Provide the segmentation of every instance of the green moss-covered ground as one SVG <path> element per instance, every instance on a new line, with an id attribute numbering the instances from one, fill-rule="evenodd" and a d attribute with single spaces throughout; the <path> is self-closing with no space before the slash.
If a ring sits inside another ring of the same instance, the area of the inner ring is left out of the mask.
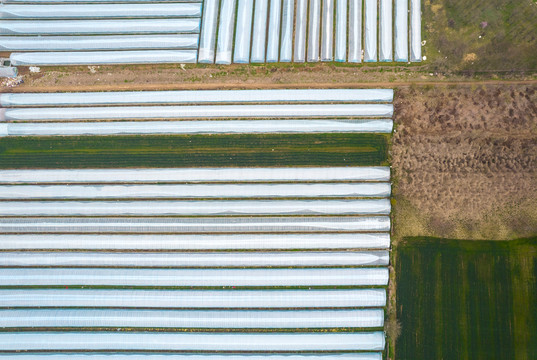
<path id="1" fill-rule="evenodd" d="M 397 316 L 403 328 L 396 344 L 397 360 L 442 359 L 446 360 L 483 359 L 491 360 L 518 359 L 537 359 L 537 238 L 508 241 L 474 241 L 448 240 L 433 238 L 407 238 L 397 248 L 396 274 L 397 278 Z"/>

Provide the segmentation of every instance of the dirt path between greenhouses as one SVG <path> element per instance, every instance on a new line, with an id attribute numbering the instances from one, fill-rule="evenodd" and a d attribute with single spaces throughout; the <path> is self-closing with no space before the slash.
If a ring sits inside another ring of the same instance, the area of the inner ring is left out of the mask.
<path id="1" fill-rule="evenodd" d="M 294 88 L 301 89 L 349 88 L 386 88 L 420 86 L 487 86 L 520 85 L 537 85 L 537 80 L 524 80 L 516 81 L 435 81 L 407 82 L 343 83 L 338 84 L 330 83 L 322 83 L 310 84 L 306 83 L 270 84 L 226 83 L 214 83 L 194 84 L 190 83 L 170 84 L 136 84 L 114 85 L 99 85 L 67 86 L 36 86 L 32 85 L 26 86 L 22 85 L 17 87 L 3 89 L 3 92 L 68 92 L 79 91 L 83 92 L 88 91 L 114 91 L 185 90 L 205 90 L 228 89 L 290 89 Z"/>

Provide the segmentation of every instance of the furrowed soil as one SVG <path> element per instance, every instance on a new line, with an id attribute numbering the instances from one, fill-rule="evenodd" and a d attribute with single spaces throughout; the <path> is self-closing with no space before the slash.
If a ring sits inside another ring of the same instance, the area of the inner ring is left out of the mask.
<path id="1" fill-rule="evenodd" d="M 534 236 L 537 232 L 537 137 L 537 86 L 451 86 L 447 87 L 419 87 L 401 88 L 396 91 L 395 108 L 396 130 L 392 138 L 391 155 L 394 185 L 394 243 L 407 236 L 431 236 L 464 239 L 511 239 Z"/>
<path id="2" fill-rule="evenodd" d="M 537 238 L 509 241 L 481 241 L 449 240 L 434 238 L 407 238 L 398 246 L 396 271 L 397 283 L 397 315 L 402 327 L 396 347 L 397 360 L 428 360 L 432 359 L 457 360 L 502 360 L 506 359 L 529 360 L 537 358 L 537 312 L 534 307 L 537 302 Z"/>

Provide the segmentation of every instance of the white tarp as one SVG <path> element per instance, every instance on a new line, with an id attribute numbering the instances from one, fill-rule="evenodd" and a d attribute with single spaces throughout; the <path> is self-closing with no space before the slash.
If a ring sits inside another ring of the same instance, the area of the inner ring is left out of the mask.
<path id="1" fill-rule="evenodd" d="M 65 266 L 92 267 L 175 267 L 198 268 L 239 267 L 291 267 L 346 266 L 387 266 L 389 262 L 389 255 L 387 251 L 371 251 L 319 252 L 315 251 L 301 252 L 297 251 L 283 252 L 201 252 L 154 252 L 132 253 L 80 252 L 0 252 L 0 267 L 36 267 Z"/>
<path id="2" fill-rule="evenodd" d="M 395 29 L 394 33 L 395 39 L 395 61 L 402 62 L 407 62 L 408 60 L 408 0 L 395 0 Z"/>
<path id="3" fill-rule="evenodd" d="M 327 184 L 208 184 L 172 185 L 166 184 L 144 185 L 0 185 L 0 199 L 140 199 L 144 198 L 157 199 L 208 198 L 283 198 L 356 197 L 389 197 L 391 192 L 391 185 L 387 183 L 329 183 Z"/>
<path id="4" fill-rule="evenodd" d="M 43 66 L 52 65 L 89 65 L 112 64 L 132 64 L 155 63 L 196 63 L 197 57 L 197 50 L 148 50 L 146 51 L 114 51 L 92 52 L 46 52 L 24 53 L 11 53 L 10 60 L 13 65 L 20 66 L 39 65 Z"/>
<path id="5" fill-rule="evenodd" d="M 321 4 L 321 0 L 309 0 L 309 9 L 308 34 L 307 61 L 309 62 L 315 62 L 319 61 L 320 41 Z"/>
<path id="6" fill-rule="evenodd" d="M 107 107 L 61 108 L 31 108 L 13 109 L 9 108 L 0 114 L 0 121 L 55 121 L 102 120 L 155 119 L 181 119 L 204 118 L 280 118 L 329 117 L 379 117 L 390 118 L 393 114 L 393 104 L 348 104 L 272 105 L 262 105 L 219 105 L 197 106 L 141 106 Z M 176 52 L 192 52 L 195 58 L 196 51 L 180 50 Z"/>
<path id="7" fill-rule="evenodd" d="M 301 269 L 154 269 L 76 268 L 4 268 L 0 273 L 0 286 L 95 286 L 162 287 L 256 287 L 274 286 L 276 287 L 301 286 L 384 286 L 388 284 L 389 272 L 387 268 L 341 268 Z"/>
<path id="8" fill-rule="evenodd" d="M 124 234 L 120 235 L 102 234 L 69 235 L 61 234 L 37 234 L 1 235 L 0 250 L 30 250 L 34 249 L 45 250 L 57 249 L 66 250 L 203 250 L 249 250 L 260 249 L 271 250 L 322 249 L 387 249 L 391 246 L 389 233 L 333 233 L 329 234 L 312 233 L 308 234 L 220 234 L 160 235 Z"/>
<path id="9" fill-rule="evenodd" d="M 293 31 L 294 9 L 295 4 L 294 0 L 282 0 L 281 36 L 280 53 L 280 62 L 292 62 L 293 40 Z"/>
<path id="10" fill-rule="evenodd" d="M 378 20 L 377 16 L 378 12 L 377 10 L 378 4 L 377 0 L 365 0 L 365 14 L 364 37 L 364 62 L 377 62 L 377 30 Z"/>
<path id="11" fill-rule="evenodd" d="M 389 62 L 393 61 L 393 54 L 392 50 L 393 42 L 393 19 L 392 0 L 380 0 L 380 13 L 379 20 L 380 24 L 379 29 L 379 39 L 380 43 L 379 50 L 379 60 L 382 61 Z"/>
<path id="12" fill-rule="evenodd" d="M 390 202 L 386 199 L 377 199 L 373 200 L 301 200 L 239 200 L 171 201 L 53 201 L 4 201 L 0 210 L 0 215 L 5 216 L 140 216 L 185 216 L 196 215 L 200 216 L 235 215 L 306 215 L 317 214 L 327 215 L 380 214 L 384 215 L 390 213 Z"/>
<path id="13" fill-rule="evenodd" d="M 270 0 L 270 6 L 268 24 L 268 37 L 266 59 L 267 62 L 278 62 L 279 58 L 280 31 L 281 22 L 282 0 Z"/>
<path id="14" fill-rule="evenodd" d="M 277 168 L 166 168 L 148 169 L 144 168 L 132 169 L 37 169 L 0 170 L 0 183 L 115 183 L 166 182 L 269 182 L 322 181 L 390 181 L 390 167 L 348 167 L 299 167 Z"/>
<path id="15" fill-rule="evenodd" d="M 39 36 L 26 37 L 16 36 L 0 36 L 0 50 L 9 51 L 36 50 L 44 51 L 77 50 L 105 50 L 138 49 L 197 49 L 198 45 L 198 34 L 176 34 L 174 35 L 121 35 L 91 36 L 49 36 L 45 37 Z"/>
<path id="16" fill-rule="evenodd" d="M 333 50 L 334 28 L 334 0 L 323 0 L 322 25 L 321 60 L 324 61 L 333 61 Z"/>
<path id="17" fill-rule="evenodd" d="M 250 50 L 252 30 L 254 0 L 238 0 L 237 15 L 236 27 L 235 34 L 233 63 L 249 63 L 250 59 Z"/>
<path id="18" fill-rule="evenodd" d="M 164 17 L 197 17 L 201 16 L 201 3 L 148 3 L 146 4 L 80 4 L 58 5 L 4 5 L 0 6 L 0 19 L 53 19 L 58 18 L 62 19 L 73 18 L 132 18 L 141 17 L 145 18 Z"/>
<path id="19" fill-rule="evenodd" d="M 187 328 L 202 329 L 261 329 L 358 328 L 382 327 L 384 322 L 384 310 L 376 309 L 346 310 L 149 310 L 127 309 L 34 309 L 6 310 L 0 309 L 0 328 L 82 328 L 86 327 L 97 328 L 176 328 L 183 329 Z"/>
<path id="20" fill-rule="evenodd" d="M 421 49 L 421 0 L 411 0 L 411 4 L 410 9 L 411 13 L 410 36 L 410 60 L 414 62 L 418 62 L 422 60 Z"/>
<path id="21" fill-rule="evenodd" d="M 215 62 L 218 64 L 230 64 L 232 59 L 232 53 L 235 23 L 235 14 L 236 0 L 221 0 L 220 5 L 220 11 L 218 31 L 216 58 Z"/>
<path id="22" fill-rule="evenodd" d="M 194 351 L 205 350 L 236 351 L 294 351 L 335 350 L 367 350 L 380 351 L 385 349 L 385 337 L 383 332 L 377 332 L 349 333 L 205 333 L 194 333 L 184 332 L 180 333 L 130 332 L 99 332 L 95 333 L 87 332 L 10 332 L 0 333 L 0 348 L 7 351 L 30 350 L 186 350 Z"/>
<path id="23" fill-rule="evenodd" d="M 69 289 L 2 289 L 0 293 L 0 306 L 4 308 L 33 307 L 77 307 L 150 308 L 218 308 L 222 309 L 233 308 L 245 309 L 250 308 L 323 308 L 382 307 L 386 305 L 386 289 L 290 290 L 151 290 Z"/>
<path id="24" fill-rule="evenodd" d="M 178 91 L 152 91 L 118 92 L 84 92 L 62 93 L 8 93 L 0 94 L 0 106 L 7 107 L 52 106 L 77 105 L 164 104 L 222 103 L 253 102 L 257 103 L 276 102 L 393 102 L 393 89 L 290 89 L 278 90 L 269 90 L 206 90 L 194 91 L 190 90 Z"/>
<path id="25" fill-rule="evenodd" d="M 337 217 L 303 217 L 248 217 L 188 218 L 82 218 L 0 218 L 0 232 L 5 233 L 78 233 L 153 233 L 248 233 L 273 232 L 283 233 L 302 232 L 315 232 L 330 233 L 342 231 L 348 232 L 353 231 L 390 231 L 390 216 L 356 217 L 351 216 Z"/>
<path id="26" fill-rule="evenodd" d="M 201 63 L 214 63 L 215 58 L 216 33 L 218 18 L 220 0 L 205 0 L 203 4 L 204 8 L 203 12 L 202 27 L 200 35 L 199 45 L 198 62 Z"/>
<path id="27" fill-rule="evenodd" d="M 352 63 L 360 63 L 362 60 L 362 0 L 349 0 L 349 52 L 348 61 Z"/>
<path id="28" fill-rule="evenodd" d="M 62 34 L 66 35 L 83 34 L 126 34 L 130 33 L 134 34 L 149 33 L 199 33 L 200 19 L 122 19 L 120 20 L 13 20 L 4 20 L 0 22 L 0 35 L 21 35 Z"/>
<path id="29" fill-rule="evenodd" d="M 255 0 L 255 7 L 253 31 L 252 45 L 251 62 L 256 63 L 264 63 L 265 59 L 267 27 L 267 22 L 268 0 Z"/>
<path id="30" fill-rule="evenodd" d="M 0 354 L 0 360 L 32 360 L 55 359 L 82 360 L 228 360 L 232 359 L 237 360 L 382 360 L 382 352 L 374 353 L 369 352 L 351 353 L 327 354 L 320 353 L 316 354 L 276 354 L 272 353 L 240 354 L 235 353 L 231 354 L 222 354 L 208 353 L 204 354 L 158 353 L 107 353 L 103 354 L 99 353 L 86 353 L 82 352 L 72 353 L 66 352 L 60 353 L 49 352 L 45 353 L 19 353 L 15 355 L 9 354 Z"/>
<path id="31" fill-rule="evenodd" d="M 345 62 L 347 59 L 347 28 L 348 24 L 347 19 L 347 11 L 348 5 L 347 0 L 336 0 L 336 20 L 335 57 L 335 61 L 341 62 Z"/>
<path id="32" fill-rule="evenodd" d="M 358 132 L 391 133 L 393 128 L 393 121 L 389 119 L 355 120 L 334 120 L 325 119 L 321 120 L 261 120 L 219 121 L 215 120 L 209 121 L 140 121 L 130 122 L 126 121 L 116 122 L 93 122 L 59 123 L 5 123 L 5 133 L 0 136 L 23 136 L 84 135 L 114 135 L 137 134 L 181 134 L 252 133 L 329 133 Z"/>
<path id="33" fill-rule="evenodd" d="M 308 0 L 297 0 L 296 10 L 295 31 L 294 56 L 294 62 L 304 62 L 306 54 L 306 36 L 308 17 Z M 312 8 L 315 2 L 320 4 L 320 0 L 312 0 Z M 284 10 L 285 13 L 285 7 Z"/>

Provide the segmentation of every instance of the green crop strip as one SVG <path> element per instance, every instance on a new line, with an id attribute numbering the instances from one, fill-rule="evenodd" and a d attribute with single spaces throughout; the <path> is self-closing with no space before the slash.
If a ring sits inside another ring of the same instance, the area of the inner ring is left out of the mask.
<path id="1" fill-rule="evenodd" d="M 169 167 L 282 166 L 363 166 L 386 165 L 388 135 L 370 134 L 309 134 L 305 135 L 283 134 L 269 135 L 224 135 L 160 136 L 50 137 L 16 137 L 0 139 L 0 169 L 17 168 L 106 168 L 129 167 Z"/>
<path id="2" fill-rule="evenodd" d="M 408 238 L 397 248 L 397 315 L 402 325 L 401 335 L 396 344 L 397 359 L 537 359 L 537 312 L 534 307 L 537 302 L 537 238 L 508 241 L 465 241 L 428 238 Z"/>

